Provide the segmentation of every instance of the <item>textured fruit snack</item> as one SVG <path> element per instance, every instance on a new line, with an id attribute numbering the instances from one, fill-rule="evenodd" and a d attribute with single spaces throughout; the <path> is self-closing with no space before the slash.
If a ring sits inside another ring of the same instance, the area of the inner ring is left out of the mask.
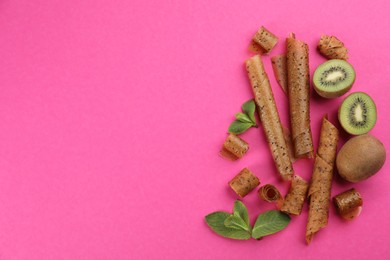
<path id="1" fill-rule="evenodd" d="M 233 161 L 238 159 L 244 156 L 248 150 L 249 146 L 247 142 L 246 142 L 241 138 L 234 134 L 229 134 L 229 135 L 226 139 L 220 152 L 220 155 L 225 158 Z"/>
<path id="2" fill-rule="evenodd" d="M 313 157 L 313 146 L 311 129 L 310 124 L 310 84 L 309 57 L 307 44 L 296 39 L 294 34 L 292 34 L 286 39 L 287 47 L 287 79 L 290 114 L 291 129 L 295 155 L 298 158 L 306 157 L 311 158 Z"/>
<path id="3" fill-rule="evenodd" d="M 281 211 L 293 215 L 300 215 L 305 201 L 309 185 L 306 181 L 296 174 L 291 181 L 291 185 L 289 191 L 284 200 L 284 202 L 281 208 Z"/>
<path id="4" fill-rule="evenodd" d="M 268 77 L 264 69 L 260 55 L 256 55 L 246 61 L 246 68 L 250 81 L 258 109 L 258 112 L 267 140 L 272 155 L 277 169 L 283 180 L 290 180 L 294 174 L 294 172 L 288 150 L 281 123 Z"/>
<path id="5" fill-rule="evenodd" d="M 259 198 L 267 202 L 273 202 L 277 204 L 277 208 L 279 209 L 282 206 L 283 202 L 283 198 L 280 192 L 275 186 L 270 184 L 267 184 L 259 188 L 258 193 Z"/>
<path id="6" fill-rule="evenodd" d="M 318 231 L 327 226 L 328 221 L 332 179 L 333 175 L 334 163 L 336 156 L 337 145 L 339 137 L 339 133 L 336 127 L 328 121 L 326 115 L 323 119 L 320 135 L 319 145 L 314 164 L 313 174 L 312 175 L 308 193 L 309 201 L 309 207 L 308 220 L 306 230 L 306 241 L 308 244 L 311 242 L 312 238 Z"/>
<path id="7" fill-rule="evenodd" d="M 251 44 L 249 48 L 250 51 L 262 54 L 267 54 L 274 48 L 278 41 L 278 38 L 272 33 L 263 26 L 256 32 L 256 33 L 253 37 Z"/>
<path id="8" fill-rule="evenodd" d="M 359 216 L 361 212 L 362 208 L 363 202 L 362 198 L 359 192 L 358 192 L 353 188 L 334 196 L 333 201 L 337 210 L 341 217 L 347 220 L 351 220 Z"/>
<path id="9" fill-rule="evenodd" d="M 322 35 L 317 47 L 318 51 L 325 57 L 329 59 L 340 59 L 347 60 L 348 58 L 348 51 L 343 42 L 342 42 L 336 37 L 334 36 Z"/>
<path id="10" fill-rule="evenodd" d="M 250 192 L 257 187 L 260 183 L 259 179 L 247 168 L 244 168 L 241 172 L 236 175 L 229 183 L 229 185 L 238 196 L 242 198 L 244 197 Z"/>
<path id="11" fill-rule="evenodd" d="M 280 55 L 278 55 L 271 58 L 272 65 L 275 77 L 278 83 L 282 89 L 285 94 L 287 95 L 287 74 L 286 55 L 284 54 Z"/>

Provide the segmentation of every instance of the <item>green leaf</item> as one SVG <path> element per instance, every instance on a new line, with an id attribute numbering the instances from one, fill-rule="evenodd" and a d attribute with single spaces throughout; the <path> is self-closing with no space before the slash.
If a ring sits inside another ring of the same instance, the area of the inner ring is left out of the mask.
<path id="1" fill-rule="evenodd" d="M 248 123 L 253 124 L 252 120 L 245 114 L 243 113 L 236 113 L 235 116 L 237 120 L 244 123 Z"/>
<path id="2" fill-rule="evenodd" d="M 225 219 L 224 224 L 226 227 L 239 229 L 244 230 L 250 232 L 250 230 L 248 226 L 244 220 L 238 216 L 233 214 L 234 215 L 232 215 Z"/>
<path id="3" fill-rule="evenodd" d="M 256 125 L 256 121 L 254 115 L 256 106 L 254 100 L 252 99 L 250 100 L 249 100 L 242 105 L 242 111 L 246 114 L 247 114 L 251 121 Z"/>
<path id="4" fill-rule="evenodd" d="M 244 123 L 237 120 L 236 120 L 232 122 L 228 129 L 229 133 L 240 134 L 244 132 L 252 126 L 252 123 Z"/>
<path id="5" fill-rule="evenodd" d="M 290 217 L 288 215 L 277 210 L 269 210 L 259 215 L 256 221 L 252 231 L 252 237 L 256 239 L 272 234 L 282 230 L 288 225 L 290 221 Z"/>
<path id="6" fill-rule="evenodd" d="M 224 224 L 225 220 L 232 215 L 226 212 L 220 211 L 209 214 L 205 218 L 205 219 L 208 225 L 213 231 L 222 236 L 228 238 L 242 240 L 246 240 L 250 239 L 251 236 L 249 232 L 240 229 L 228 227 Z"/>
<path id="7" fill-rule="evenodd" d="M 236 200 L 234 204 L 233 213 L 234 215 L 238 216 L 243 220 L 250 229 L 250 227 L 249 216 L 248 211 L 246 207 L 240 200 Z"/>

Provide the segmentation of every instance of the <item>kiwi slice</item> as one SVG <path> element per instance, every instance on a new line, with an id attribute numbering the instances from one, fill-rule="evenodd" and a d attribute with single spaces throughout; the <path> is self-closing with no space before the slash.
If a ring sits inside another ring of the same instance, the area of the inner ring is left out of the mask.
<path id="1" fill-rule="evenodd" d="M 313 80 L 314 88 L 319 95 L 326 98 L 335 98 L 340 96 L 344 94 L 349 91 L 353 84 L 355 80 L 355 71 L 351 64 L 343 60 L 335 59 L 327 61 L 318 66 L 314 73 Z"/>
<path id="2" fill-rule="evenodd" d="M 374 102 L 370 96 L 363 92 L 354 92 L 346 97 L 339 108 L 338 117 L 341 125 L 344 129 L 347 132 L 354 135 L 359 135 L 364 134 L 371 130 L 374 126 L 376 122 L 377 114 L 376 106 Z"/>

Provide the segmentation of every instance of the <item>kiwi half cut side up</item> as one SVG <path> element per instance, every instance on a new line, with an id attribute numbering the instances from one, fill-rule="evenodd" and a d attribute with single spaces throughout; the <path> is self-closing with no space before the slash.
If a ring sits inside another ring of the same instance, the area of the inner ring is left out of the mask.
<path id="1" fill-rule="evenodd" d="M 340 107 L 338 113 L 338 117 L 341 125 L 344 129 L 347 132 L 354 135 L 359 135 L 364 134 L 370 131 L 374 126 L 376 122 L 377 117 L 377 113 L 376 106 L 374 102 L 370 96 L 363 92 L 354 92 L 345 98 Z"/>
<path id="2" fill-rule="evenodd" d="M 318 66 L 314 73 L 313 80 L 314 88 L 319 95 L 325 98 L 335 98 L 340 96 L 344 94 L 350 90 L 355 80 L 355 71 L 351 64 L 343 60 L 334 59 L 325 62 Z"/>

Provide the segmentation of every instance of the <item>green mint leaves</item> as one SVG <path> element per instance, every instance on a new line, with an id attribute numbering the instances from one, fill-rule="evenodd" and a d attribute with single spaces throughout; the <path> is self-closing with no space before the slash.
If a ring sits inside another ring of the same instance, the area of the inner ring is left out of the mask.
<path id="1" fill-rule="evenodd" d="M 242 110 L 245 114 L 249 116 L 250 120 L 256 125 L 256 121 L 254 116 L 256 105 L 255 107 L 255 103 L 253 99 L 249 100 L 242 105 Z"/>
<path id="2" fill-rule="evenodd" d="M 251 227 L 249 223 L 249 218 L 247 209 L 241 201 L 237 200 L 234 205 L 233 214 L 230 214 L 226 212 L 220 211 L 209 214 L 205 218 L 208 225 L 212 230 L 223 237 L 241 240 L 247 240 L 251 238 Z"/>
<path id="3" fill-rule="evenodd" d="M 228 238 L 242 240 L 247 240 L 251 238 L 251 234 L 245 230 L 243 230 L 239 228 L 227 226 L 225 224 L 226 219 L 233 215 L 226 212 L 219 211 L 210 214 L 206 216 L 206 221 L 209 226 L 213 231 L 222 236 Z"/>
<path id="4" fill-rule="evenodd" d="M 267 235 L 270 235 L 282 230 L 290 223 L 290 217 L 286 214 L 276 210 L 269 210 L 259 215 L 253 228 L 250 226 L 248 212 L 246 206 L 241 201 L 237 200 L 234 202 L 233 215 L 227 212 L 219 211 L 210 214 L 205 217 L 206 222 L 213 231 L 222 236 L 228 238 L 242 240 L 247 240 L 251 238 L 258 239 Z"/>
<path id="5" fill-rule="evenodd" d="M 259 215 L 255 223 L 254 227 L 252 231 L 252 238 L 257 239 L 258 239 L 265 236 L 270 235 L 282 230 L 288 225 L 290 221 L 290 217 L 286 214 L 277 210 L 269 210 Z"/>
<path id="6" fill-rule="evenodd" d="M 236 200 L 234 204 L 233 213 L 235 215 L 239 217 L 243 220 L 250 229 L 250 227 L 249 216 L 248 211 L 246 207 L 241 201 L 237 200 Z"/>
<path id="7" fill-rule="evenodd" d="M 225 219 L 224 224 L 227 227 L 239 229 L 244 230 L 250 232 L 250 227 L 247 226 L 244 220 L 239 217 L 240 216 L 234 215 L 232 215 Z"/>
<path id="8" fill-rule="evenodd" d="M 239 121 L 240 120 L 234 120 L 229 127 L 228 132 L 231 133 L 237 134 L 237 135 L 242 133 L 249 129 L 249 128 L 253 126 L 253 124 L 251 123 L 247 123 Z"/>
<path id="9" fill-rule="evenodd" d="M 251 99 L 244 103 L 241 108 L 244 113 L 237 113 L 235 114 L 236 120 L 231 123 L 228 130 L 229 133 L 240 134 L 244 132 L 250 128 L 251 126 L 257 127 L 256 121 L 254 116 L 255 110 L 256 107 L 254 102 L 253 99 Z"/>

